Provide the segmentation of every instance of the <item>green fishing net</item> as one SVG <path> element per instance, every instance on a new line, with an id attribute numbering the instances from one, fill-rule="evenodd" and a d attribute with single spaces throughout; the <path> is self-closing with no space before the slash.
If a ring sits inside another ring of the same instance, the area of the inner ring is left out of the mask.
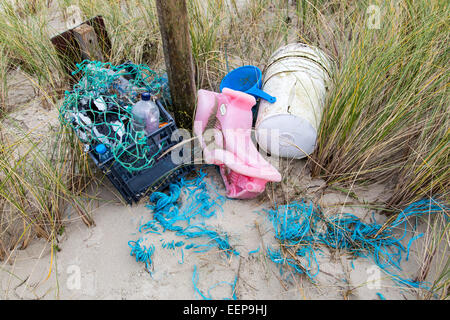
<path id="1" fill-rule="evenodd" d="M 154 96 L 160 97 L 164 101 L 170 103 L 170 95 L 166 76 L 158 74 L 145 65 L 141 64 L 126 63 L 115 66 L 109 63 L 86 60 L 78 64 L 73 76 L 80 73 L 81 77 L 78 83 L 73 86 L 73 91 L 65 91 L 65 98 L 60 110 L 60 120 L 72 128 L 82 143 L 86 145 L 89 150 L 94 150 L 97 145 L 104 144 L 107 148 L 108 155 L 130 172 L 137 171 L 152 167 L 155 162 L 155 158 L 163 149 L 165 143 L 159 143 L 154 139 L 148 139 L 143 131 L 134 131 L 132 126 L 133 120 L 132 107 L 140 98 L 140 93 L 149 92 Z M 166 120 L 161 118 L 159 123 Z"/>

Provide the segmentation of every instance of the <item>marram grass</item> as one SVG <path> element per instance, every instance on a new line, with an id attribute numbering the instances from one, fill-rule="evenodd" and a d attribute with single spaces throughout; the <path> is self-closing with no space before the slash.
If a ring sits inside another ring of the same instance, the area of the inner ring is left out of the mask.
<path id="1" fill-rule="evenodd" d="M 311 162 L 313 174 L 325 177 L 330 184 L 340 183 L 350 185 L 355 183 L 372 182 L 392 184 L 392 198 L 387 202 L 388 207 L 397 209 L 423 197 L 439 197 L 447 201 L 450 172 L 447 167 L 449 155 L 448 143 L 449 139 L 448 85 L 449 77 L 448 61 L 449 57 L 448 50 L 448 4 L 443 2 L 438 5 L 413 5 L 400 1 L 398 7 L 381 6 L 383 14 L 379 29 L 369 29 L 363 20 L 354 22 L 353 38 L 345 53 L 337 58 L 340 65 L 335 71 L 332 91 L 329 96 L 323 116 L 316 149 Z"/>

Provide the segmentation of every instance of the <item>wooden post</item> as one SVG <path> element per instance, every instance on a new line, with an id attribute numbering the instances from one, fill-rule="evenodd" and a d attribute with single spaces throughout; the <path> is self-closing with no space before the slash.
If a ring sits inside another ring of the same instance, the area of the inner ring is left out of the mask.
<path id="1" fill-rule="evenodd" d="M 191 129 L 195 110 L 196 98 L 196 90 L 194 78 L 194 68 L 189 31 L 187 7 L 185 0 L 156 0 L 156 4 L 165 59 L 172 101 L 176 120 L 179 127 Z"/>

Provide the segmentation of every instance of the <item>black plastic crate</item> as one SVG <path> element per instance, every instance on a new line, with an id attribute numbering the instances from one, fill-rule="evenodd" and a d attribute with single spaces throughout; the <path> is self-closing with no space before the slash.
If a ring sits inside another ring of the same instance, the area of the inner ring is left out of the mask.
<path id="1" fill-rule="evenodd" d="M 173 150 L 160 159 L 156 155 L 155 162 L 152 167 L 137 171 L 129 171 L 112 157 L 100 162 L 98 155 L 95 151 L 93 145 L 89 153 L 97 167 L 105 174 L 127 203 L 131 204 L 138 201 L 145 195 L 155 191 L 162 191 L 171 183 L 190 172 L 193 168 L 192 164 L 182 165 L 173 163 L 171 156 L 171 152 L 178 152 L 182 157 L 182 148 L 180 147 Z M 168 123 L 160 128 L 147 137 L 150 148 L 149 152 L 153 154 L 160 149 L 159 143 L 165 143 L 160 153 L 162 154 L 182 140 L 172 141 L 172 135 L 177 129 L 175 121 L 163 107 L 160 100 L 156 100 L 156 103 L 159 108 L 162 121 Z M 136 147 L 135 144 L 131 144 L 125 150 L 132 150 Z"/>

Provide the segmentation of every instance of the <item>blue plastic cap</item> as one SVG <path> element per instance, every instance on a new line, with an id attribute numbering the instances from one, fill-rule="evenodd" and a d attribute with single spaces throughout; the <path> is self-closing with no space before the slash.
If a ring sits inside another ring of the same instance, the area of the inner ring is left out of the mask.
<path id="1" fill-rule="evenodd" d="M 143 101 L 149 101 L 151 97 L 150 93 L 148 92 L 144 92 L 146 93 L 142 93 L 141 98 Z"/>
<path id="2" fill-rule="evenodd" d="M 104 144 L 100 144 L 98 145 L 97 145 L 95 149 L 98 154 L 102 154 L 106 153 L 107 149 L 105 145 Z"/>

